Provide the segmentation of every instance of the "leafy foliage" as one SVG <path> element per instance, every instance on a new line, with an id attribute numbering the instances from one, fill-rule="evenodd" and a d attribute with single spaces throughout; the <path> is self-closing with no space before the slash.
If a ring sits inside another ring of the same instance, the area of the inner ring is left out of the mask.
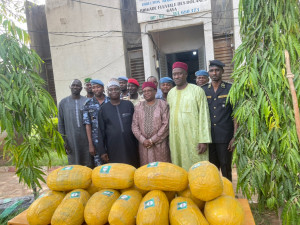
<path id="1" fill-rule="evenodd" d="M 13 11 L 6 8 L 7 4 L 3 0 L 0 4 L 0 25 L 5 31 L 0 36 L 0 126 L 2 130 L 6 130 L 8 135 L 5 139 L 4 152 L 11 155 L 16 166 L 20 181 L 24 182 L 36 192 L 36 186 L 41 188 L 40 181 L 44 181 L 42 176 L 44 174 L 38 165 L 38 161 L 46 155 L 49 157 L 49 166 L 52 164 L 48 153 L 52 150 L 55 149 L 60 157 L 63 152 L 63 139 L 55 127 L 51 118 L 56 116 L 57 112 L 56 106 L 51 96 L 43 87 L 44 81 L 38 74 L 42 62 L 38 55 L 26 46 L 29 40 L 28 35 L 25 31 L 17 27 L 13 21 L 9 18 L 8 12 Z M 15 19 L 22 20 L 21 17 L 16 16 Z"/>
<path id="2" fill-rule="evenodd" d="M 239 13 L 242 43 L 237 50 L 234 57 L 235 67 L 233 75 L 234 83 L 230 92 L 231 102 L 234 106 L 234 115 L 238 122 L 239 126 L 236 137 L 236 149 L 235 162 L 238 168 L 238 186 L 249 199 L 257 194 L 260 207 L 266 207 L 270 209 L 279 209 L 283 206 L 282 218 L 284 224 L 297 224 L 300 220 L 300 186 L 299 175 L 300 157 L 299 153 L 300 145 L 297 138 L 292 100 L 285 69 L 285 59 L 284 50 L 287 49 L 290 54 L 292 72 L 295 76 L 294 82 L 298 100 L 300 100 L 300 82 L 299 78 L 300 68 L 300 15 L 299 10 L 300 6 L 298 0 L 240 0 Z"/>

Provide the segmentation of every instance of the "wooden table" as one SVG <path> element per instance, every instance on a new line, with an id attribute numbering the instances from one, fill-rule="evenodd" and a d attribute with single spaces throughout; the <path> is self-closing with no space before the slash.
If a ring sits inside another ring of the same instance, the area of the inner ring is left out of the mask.
<path id="1" fill-rule="evenodd" d="M 244 225 L 255 225 L 255 223 L 250 207 L 247 199 L 237 199 L 241 204 L 245 214 L 245 220 Z"/>
<path id="2" fill-rule="evenodd" d="M 245 221 L 244 225 L 255 225 L 255 223 L 250 207 L 248 202 L 247 199 L 238 199 L 238 200 L 241 204 L 244 210 L 245 214 Z M 29 225 L 29 224 L 26 217 L 27 215 L 27 210 L 25 210 L 25 211 L 21 213 L 14 218 L 9 221 L 8 220 L 8 225 Z"/>

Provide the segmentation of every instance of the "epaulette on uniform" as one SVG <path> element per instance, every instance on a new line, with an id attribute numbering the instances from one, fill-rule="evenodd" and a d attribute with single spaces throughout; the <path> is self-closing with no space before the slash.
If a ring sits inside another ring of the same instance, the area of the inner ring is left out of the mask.
<path id="1" fill-rule="evenodd" d="M 234 83 L 227 81 L 221 81 L 224 82 L 225 84 L 229 84 L 232 85 Z"/>
<path id="2" fill-rule="evenodd" d="M 230 88 L 232 85 L 232 83 L 230 82 L 222 81 L 221 87 L 223 88 L 227 88 L 226 87 L 227 84 Z"/>
<path id="3" fill-rule="evenodd" d="M 206 89 L 211 87 L 211 84 L 209 83 L 207 83 L 202 86 L 201 87 L 201 88 Z"/>

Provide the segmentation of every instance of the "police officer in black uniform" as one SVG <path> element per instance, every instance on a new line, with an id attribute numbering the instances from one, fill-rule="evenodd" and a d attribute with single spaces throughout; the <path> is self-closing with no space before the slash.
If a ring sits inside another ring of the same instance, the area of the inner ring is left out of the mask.
<path id="1" fill-rule="evenodd" d="M 202 86 L 206 94 L 208 102 L 210 114 L 211 124 L 211 130 L 212 142 L 209 146 L 209 161 L 215 165 L 216 165 L 218 169 L 221 169 L 222 175 L 231 181 L 232 179 L 231 162 L 232 164 L 232 152 L 234 148 L 233 144 L 234 142 L 234 135 L 236 128 L 232 114 L 232 107 L 229 102 L 230 101 L 226 102 L 228 95 L 230 89 L 232 85 L 229 83 L 222 81 L 222 75 L 224 72 L 223 66 L 224 68 L 225 64 L 218 60 L 211 60 L 209 67 L 209 75 L 212 81 L 211 83 L 206 85 Z"/>

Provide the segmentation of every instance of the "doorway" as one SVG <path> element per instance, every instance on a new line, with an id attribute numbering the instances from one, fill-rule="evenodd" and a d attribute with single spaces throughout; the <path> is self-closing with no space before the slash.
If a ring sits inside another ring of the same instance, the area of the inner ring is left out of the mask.
<path id="1" fill-rule="evenodd" d="M 186 63 L 188 66 L 188 73 L 187 82 L 195 84 L 195 72 L 199 70 L 199 65 L 198 50 L 190 50 L 192 51 L 183 52 L 168 54 L 166 55 L 168 72 L 168 76 L 171 77 L 172 77 L 172 64 L 178 61 Z"/>

